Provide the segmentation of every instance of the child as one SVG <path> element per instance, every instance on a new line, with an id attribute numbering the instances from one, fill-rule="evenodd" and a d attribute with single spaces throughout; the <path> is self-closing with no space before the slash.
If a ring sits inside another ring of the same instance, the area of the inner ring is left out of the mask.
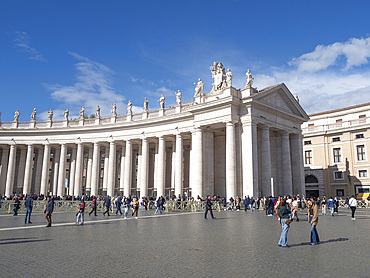
<path id="1" fill-rule="evenodd" d="M 84 221 L 84 215 L 85 203 L 83 198 L 79 206 L 78 211 L 76 215 L 77 216 L 76 225 L 83 225 Z M 80 221 L 81 218 L 81 224 L 79 223 Z"/>

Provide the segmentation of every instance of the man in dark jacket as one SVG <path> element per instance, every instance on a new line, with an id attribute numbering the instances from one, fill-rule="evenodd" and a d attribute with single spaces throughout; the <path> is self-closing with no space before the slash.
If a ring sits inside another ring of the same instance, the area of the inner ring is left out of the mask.
<path id="1" fill-rule="evenodd" d="M 47 198 L 48 202 L 46 208 L 44 212 L 45 213 L 45 217 L 48 223 L 46 227 L 51 227 L 51 215 L 53 211 L 54 205 L 54 198 L 53 198 L 49 196 Z"/>
<path id="2" fill-rule="evenodd" d="M 25 219 L 25 223 L 27 223 L 27 222 L 31 224 L 32 223 L 30 219 L 32 211 L 33 205 L 33 200 L 29 194 L 28 197 L 27 197 L 25 202 L 26 212 Z"/>
<path id="3" fill-rule="evenodd" d="M 205 219 L 207 219 L 207 214 L 209 210 L 212 218 L 213 219 L 215 219 L 214 215 L 213 217 L 212 204 L 211 200 L 210 195 L 208 195 L 206 201 Z"/>
<path id="4" fill-rule="evenodd" d="M 110 200 L 109 196 L 107 196 L 104 201 L 105 201 L 104 205 L 105 205 L 106 209 L 107 210 L 103 213 L 104 217 L 107 212 L 108 216 L 110 216 L 109 211 L 109 209 L 111 205 L 111 198 Z"/>

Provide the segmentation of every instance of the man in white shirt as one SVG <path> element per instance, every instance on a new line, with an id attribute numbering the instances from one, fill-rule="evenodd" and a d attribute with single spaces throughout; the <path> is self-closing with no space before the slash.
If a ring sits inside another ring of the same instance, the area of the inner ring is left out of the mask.
<path id="1" fill-rule="evenodd" d="M 354 215 L 356 210 L 357 205 L 357 201 L 354 195 L 352 195 L 349 201 L 349 205 L 352 212 L 352 220 L 356 220 L 355 219 Z"/>

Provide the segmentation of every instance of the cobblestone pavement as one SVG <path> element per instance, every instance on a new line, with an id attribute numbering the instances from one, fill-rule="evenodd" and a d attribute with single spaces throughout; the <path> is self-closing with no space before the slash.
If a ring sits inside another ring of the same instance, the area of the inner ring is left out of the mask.
<path id="1" fill-rule="evenodd" d="M 264 211 L 250 212 L 215 212 L 216 220 L 205 220 L 202 213 L 177 213 L 154 215 L 154 211 L 146 212 L 139 212 L 139 219 L 129 218 L 125 220 L 120 216 L 113 215 L 104 217 L 101 213 L 96 217 L 90 217 L 85 213 L 85 226 L 74 226 L 75 214 L 69 213 L 53 213 L 53 227 L 45 228 L 46 222 L 42 214 L 32 215 L 32 224 L 24 225 L 24 216 L 0 216 L 0 277 L 111 277 L 119 275 L 121 277 L 273 277 L 277 276 L 298 277 L 370 277 L 370 243 L 368 239 L 370 228 L 370 210 L 356 210 L 356 221 L 352 221 L 349 210 L 341 209 L 336 217 L 320 216 L 318 228 L 321 244 L 310 246 L 310 226 L 306 220 L 305 212 L 300 213 L 300 222 L 292 222 L 288 237 L 289 248 L 281 248 L 277 244 L 282 229 L 275 217 L 266 217 Z"/>

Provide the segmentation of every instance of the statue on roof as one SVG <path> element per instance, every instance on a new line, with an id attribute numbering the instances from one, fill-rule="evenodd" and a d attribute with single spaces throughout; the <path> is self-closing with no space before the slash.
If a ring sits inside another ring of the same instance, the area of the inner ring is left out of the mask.
<path id="1" fill-rule="evenodd" d="M 200 78 L 199 78 L 197 83 L 194 83 L 194 85 L 196 85 L 194 97 L 198 97 L 202 96 L 204 88 L 204 84 L 201 80 Z"/>
<path id="2" fill-rule="evenodd" d="M 246 87 L 250 87 L 250 88 L 252 87 L 254 78 L 253 77 L 251 74 L 250 69 L 248 69 L 246 75 L 247 80 Z"/>
<path id="3" fill-rule="evenodd" d="M 98 118 L 99 120 L 100 116 L 100 107 L 98 104 L 96 110 L 95 116 L 96 114 L 96 118 Z"/>
<path id="4" fill-rule="evenodd" d="M 226 78 L 226 85 L 227 87 L 231 87 L 232 85 L 232 80 L 233 76 L 230 70 L 231 69 L 227 69 Z"/>
<path id="5" fill-rule="evenodd" d="M 48 112 L 48 120 L 51 121 L 52 121 L 53 116 L 53 112 L 51 108 Z"/>
<path id="6" fill-rule="evenodd" d="M 84 113 L 85 109 L 84 105 L 80 110 L 79 115 L 79 119 L 83 119 L 84 117 Z"/>
<path id="7" fill-rule="evenodd" d="M 17 109 L 14 116 L 14 121 L 17 122 L 18 122 L 20 113 L 18 109 Z"/>
<path id="8" fill-rule="evenodd" d="M 163 95 L 163 93 L 158 101 L 159 103 L 160 101 L 160 105 L 161 109 L 164 109 L 165 105 L 165 99 Z"/>
<path id="9" fill-rule="evenodd" d="M 115 102 L 112 106 L 111 110 L 112 116 L 115 116 L 113 117 L 117 116 L 116 109 L 116 104 Z"/>
<path id="10" fill-rule="evenodd" d="M 127 105 L 127 110 L 128 114 L 130 114 L 131 116 L 132 112 L 132 103 L 129 99 L 129 101 Z"/>
<path id="11" fill-rule="evenodd" d="M 147 98 L 145 98 L 144 103 L 143 110 L 146 112 L 148 112 L 148 102 Z"/>
<path id="12" fill-rule="evenodd" d="M 224 65 L 223 67 L 222 63 L 217 63 L 215 61 L 212 67 L 210 67 L 210 69 L 212 73 L 212 77 L 214 80 L 213 87 L 211 92 L 221 90 L 221 89 L 226 87 L 226 75 Z"/>
<path id="13" fill-rule="evenodd" d="M 68 121 L 69 111 L 68 107 L 64 112 L 64 118 L 67 122 Z"/>
<path id="14" fill-rule="evenodd" d="M 178 92 L 175 92 L 176 97 L 176 101 L 177 105 L 181 105 L 181 92 L 179 89 Z"/>
<path id="15" fill-rule="evenodd" d="M 35 107 L 32 113 L 31 114 L 31 118 L 30 116 L 31 120 L 31 121 L 35 121 L 36 119 L 36 109 Z"/>

